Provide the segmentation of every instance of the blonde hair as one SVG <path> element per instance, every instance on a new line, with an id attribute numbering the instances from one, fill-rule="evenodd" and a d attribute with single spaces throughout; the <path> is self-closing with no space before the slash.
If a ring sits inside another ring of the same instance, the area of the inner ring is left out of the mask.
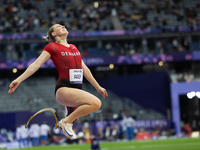
<path id="1" fill-rule="evenodd" d="M 45 41 L 51 42 L 55 42 L 55 40 L 52 34 L 52 32 L 54 32 L 53 26 L 51 26 L 47 32 L 47 35 L 44 37 L 43 38 L 47 40 Z"/>

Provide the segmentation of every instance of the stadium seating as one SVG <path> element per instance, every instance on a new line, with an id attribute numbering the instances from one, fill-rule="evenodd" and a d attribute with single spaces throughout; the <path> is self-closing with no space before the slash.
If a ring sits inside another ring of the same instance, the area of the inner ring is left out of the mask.
<path id="1" fill-rule="evenodd" d="M 39 33 L 47 31 L 47 27 L 50 26 L 56 22 L 65 24 L 69 31 L 111 30 L 118 29 L 130 29 L 148 27 L 160 27 L 165 28 L 181 26 L 190 26 L 191 22 L 187 20 L 190 19 L 189 13 L 192 11 L 195 16 L 191 16 L 197 21 L 200 15 L 197 9 L 193 9 L 199 7 L 199 2 L 195 0 L 185 0 L 182 2 L 148 0 L 138 1 L 123 1 L 119 2 L 103 1 L 100 2 L 98 7 L 95 8 L 92 0 L 88 0 L 84 2 L 79 0 L 78 3 L 75 1 L 53 1 L 43 0 L 41 1 L 25 1 L 21 3 L 14 2 L 14 6 L 7 13 L 12 14 L 16 13 L 19 17 L 23 18 L 26 23 L 22 24 L 23 28 L 22 28 L 17 31 L 24 32 L 37 32 Z M 12 2 L 8 1 L 1 1 L 4 10 L 9 7 Z M 9 29 L 5 28 L 5 32 L 12 32 L 10 27 Z M 12 23 L 14 18 L 9 18 L 8 22 Z M 21 19 L 17 20 L 17 24 L 20 24 L 20 20 Z M 25 27 L 27 22 L 29 28 Z M 40 23 L 36 23 L 37 18 Z M 184 18 L 184 14 L 186 14 L 186 18 Z M 193 22 L 193 26 L 197 23 Z M 30 21 L 30 16 L 32 18 Z M 4 32 L 4 26 L 3 29 Z"/>
<path id="2" fill-rule="evenodd" d="M 3 87 L 0 91 L 0 95 L 2 95 L 0 99 L 0 112 L 7 112 L 24 111 L 28 111 L 35 112 L 41 109 L 46 108 L 53 108 L 57 109 L 60 105 L 58 103 L 55 98 L 54 91 L 56 80 L 54 77 L 32 77 L 21 83 L 21 84 L 15 92 L 11 94 L 6 94 L 8 89 L 8 84 Z M 161 114 L 152 110 L 149 110 L 144 108 L 138 104 L 131 100 L 127 98 L 122 98 L 117 95 L 111 91 L 108 91 L 109 95 L 109 97 L 105 99 L 102 98 L 102 95 L 95 90 L 92 85 L 88 84 L 83 84 L 83 90 L 87 91 L 94 94 L 96 96 L 100 98 L 102 102 L 102 104 L 101 111 L 102 109 L 104 119 L 108 120 L 111 119 L 116 119 L 118 118 L 113 118 L 113 114 L 122 115 L 120 114 L 121 110 L 124 110 L 131 112 L 130 113 L 138 119 L 161 119 L 165 117 Z M 79 119 L 82 120 L 91 120 L 94 118 L 90 118 L 90 116 L 86 116 Z M 110 112 L 107 112 L 108 108 L 110 109 Z M 32 96 L 32 100 L 28 99 Z M 64 106 L 62 109 L 63 109 L 64 112 Z M 99 117 L 96 118 L 100 119 Z"/>
<path id="3" fill-rule="evenodd" d="M 27 79 L 27 81 L 22 82 L 18 89 L 13 93 L 11 94 L 5 94 L 8 90 L 8 84 L 3 87 L 1 91 L 0 89 L 1 96 L 2 95 L 0 99 L 1 106 L 0 107 L 1 112 L 6 112 L 25 111 L 29 111 L 29 110 L 34 112 L 44 108 L 53 107 L 57 107 L 58 105 L 55 101 L 54 91 L 54 87 L 56 82 L 56 79 L 54 78 L 44 78 L 42 77 L 38 79 L 37 78 L 33 79 Z M 28 99 L 31 95 L 32 99 L 32 102 L 28 101 Z M 37 97 L 41 99 L 41 101 L 37 101 Z"/>

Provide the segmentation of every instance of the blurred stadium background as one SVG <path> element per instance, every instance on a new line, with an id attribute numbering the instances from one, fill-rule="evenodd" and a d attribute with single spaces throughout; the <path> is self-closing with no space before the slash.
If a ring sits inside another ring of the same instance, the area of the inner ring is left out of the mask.
<path id="1" fill-rule="evenodd" d="M 1 128 L 0 141 L 3 144 L 7 144 L 7 148 L 14 147 L 18 147 L 16 136 L 16 127 L 21 124 L 26 123 L 30 116 L 37 111 L 44 108 L 55 108 L 60 119 L 64 116 L 65 110 L 55 101 L 54 90 L 57 79 L 57 72 L 51 60 L 49 60 L 31 77 L 22 83 L 15 93 L 9 95 L 7 93 L 10 82 L 22 73 L 40 54 L 44 47 L 48 44 L 42 37 L 46 35 L 49 27 L 57 23 L 65 25 L 69 32 L 68 42 L 75 44 L 81 53 L 84 62 L 88 66 L 99 83 L 108 90 L 109 97 L 105 99 L 84 79 L 83 89 L 92 93 L 101 99 L 103 104 L 100 111 L 79 119 L 75 126 L 77 133 L 82 132 L 87 136 L 82 137 L 76 142 L 91 143 L 90 136 L 94 135 L 103 141 L 107 141 L 126 140 L 126 136 L 121 123 L 123 119 L 123 115 L 128 113 L 135 119 L 134 136 L 135 140 L 176 138 L 187 137 L 199 137 L 200 123 L 199 111 L 200 85 L 200 4 L 199 0 L 101 0 L 99 1 L 89 0 L 0 0 L 0 75 L 0 130 Z M 32 121 L 36 120 L 40 126 L 45 119 L 52 130 L 49 136 L 48 144 L 56 144 L 71 143 L 60 134 L 62 138 L 57 141 L 51 139 L 54 134 L 53 129 L 55 122 L 54 116 L 50 113 L 44 113 L 39 115 Z M 106 127 L 110 133 L 108 137 L 104 135 Z M 115 134 L 111 131 L 117 130 Z"/>

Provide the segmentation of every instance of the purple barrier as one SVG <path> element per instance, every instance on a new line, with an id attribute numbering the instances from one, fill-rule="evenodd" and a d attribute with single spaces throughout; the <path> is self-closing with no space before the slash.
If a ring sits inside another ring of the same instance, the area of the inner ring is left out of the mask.
<path id="1" fill-rule="evenodd" d="M 193 60 L 200 60 L 200 51 L 194 51 L 193 54 Z"/>
<path id="2" fill-rule="evenodd" d="M 151 28 L 145 28 L 147 29 L 143 29 L 127 30 L 116 30 L 102 31 L 98 31 L 80 32 L 70 32 L 68 37 L 83 37 L 90 36 L 88 37 L 97 36 L 107 36 L 124 35 L 132 35 L 156 33 L 162 33 L 163 31 L 163 29 Z M 46 33 L 31 34 L 21 33 L 17 33 L 15 34 L 0 34 L 0 40 L 6 40 L 23 39 L 40 39 L 44 36 L 46 36 Z M 190 27 L 181 27 L 181 26 L 177 28 L 176 27 L 172 27 L 164 29 L 165 32 L 183 32 L 196 31 L 200 30 L 200 26 L 193 26 L 192 30 Z"/>
<path id="3" fill-rule="evenodd" d="M 193 53 L 189 52 L 181 52 L 181 53 L 161 54 L 137 54 L 128 56 L 126 55 L 122 56 L 118 56 L 110 57 L 109 56 L 105 57 L 84 57 L 82 58 L 86 65 L 89 66 L 96 66 L 114 64 L 114 65 L 127 64 L 134 64 L 153 63 L 157 63 L 160 61 L 166 62 L 181 61 L 186 61 L 193 60 Z M 35 58 L 28 60 L 22 60 L 14 61 L 10 60 L 2 61 L 0 63 L 0 69 L 11 69 L 15 68 L 20 69 L 24 69 L 28 67 L 29 65 L 35 61 Z M 50 59 L 41 66 L 41 68 L 53 68 L 55 67 L 52 61 Z"/>
<path id="4" fill-rule="evenodd" d="M 164 129 L 166 129 L 170 127 L 171 123 L 171 121 L 166 119 L 156 119 L 154 120 L 135 120 L 135 128 L 139 128 L 152 129 L 155 127 L 160 127 Z M 116 122 L 114 121 L 106 121 L 100 122 L 99 120 L 96 124 L 97 129 L 98 128 L 103 128 L 101 127 L 105 128 L 105 126 L 109 124 L 111 126 Z M 121 122 L 123 121 L 117 121 L 117 124 L 121 125 Z"/>

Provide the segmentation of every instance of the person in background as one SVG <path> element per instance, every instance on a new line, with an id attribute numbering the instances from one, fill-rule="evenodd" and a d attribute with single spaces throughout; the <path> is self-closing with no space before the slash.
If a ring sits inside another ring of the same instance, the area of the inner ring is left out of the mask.
<path id="1" fill-rule="evenodd" d="M 185 134 L 185 136 L 191 136 L 192 128 L 191 126 L 187 121 L 184 125 L 183 129 Z"/>
<path id="2" fill-rule="evenodd" d="M 119 127 L 119 131 L 117 132 L 119 132 L 118 137 L 118 139 L 123 140 L 124 138 L 124 133 L 122 125 L 120 123 Z"/>
<path id="3" fill-rule="evenodd" d="M 21 126 L 21 130 L 20 128 L 21 132 L 20 130 L 21 136 L 21 138 L 23 145 L 24 148 L 29 147 L 29 133 L 28 128 L 25 128 L 25 124 L 24 124 L 22 125 Z"/>
<path id="4" fill-rule="evenodd" d="M 54 129 L 56 128 L 53 128 L 52 135 L 52 142 L 55 144 L 61 144 L 65 142 L 66 137 L 63 137 L 61 134 L 61 129 L 60 128 Z"/>
<path id="5" fill-rule="evenodd" d="M 18 142 L 19 146 L 20 149 L 21 147 L 21 141 L 22 143 L 21 136 L 21 125 L 18 125 L 16 129 L 16 138 Z"/>
<path id="6" fill-rule="evenodd" d="M 117 123 L 118 122 L 114 122 L 114 124 L 112 126 L 111 134 L 112 140 L 117 140 L 119 132 L 119 127 Z"/>
<path id="7" fill-rule="evenodd" d="M 2 129 L 1 127 L 1 134 L 7 134 L 7 130 L 4 126 Z"/>
<path id="8" fill-rule="evenodd" d="M 124 115 L 122 122 L 124 129 L 126 132 L 126 136 L 128 140 L 132 140 L 134 137 L 134 132 L 135 120 L 131 117 L 130 113 L 127 113 L 127 115 Z"/>
<path id="9" fill-rule="evenodd" d="M 41 143 L 41 145 L 47 145 L 48 143 L 48 134 L 51 134 L 50 128 L 46 121 L 44 121 L 42 125 L 41 123 L 40 129 Z"/>
<path id="10" fill-rule="evenodd" d="M 104 136 L 107 141 L 111 141 L 112 140 L 111 133 L 111 129 L 110 125 L 106 125 L 105 130 Z"/>
<path id="11" fill-rule="evenodd" d="M 31 126 L 29 130 L 29 134 L 31 138 L 32 142 L 32 146 L 39 146 L 40 142 L 39 143 L 40 133 L 40 127 L 37 122 L 34 122 Z"/>
<path id="12" fill-rule="evenodd" d="M 8 140 L 9 142 L 13 142 L 14 140 L 14 135 L 11 129 L 9 129 L 7 133 Z"/>

